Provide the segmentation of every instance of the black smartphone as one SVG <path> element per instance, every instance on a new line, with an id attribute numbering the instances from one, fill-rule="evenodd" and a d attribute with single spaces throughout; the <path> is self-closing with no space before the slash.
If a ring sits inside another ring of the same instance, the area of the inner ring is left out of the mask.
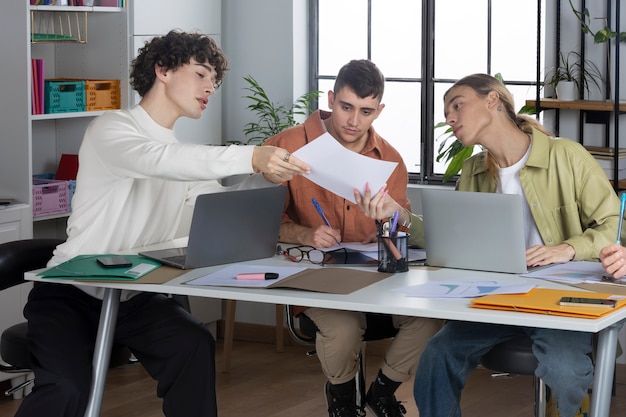
<path id="1" fill-rule="evenodd" d="M 132 266 L 132 262 L 125 257 L 124 256 L 116 255 L 117 256 L 101 257 L 97 258 L 97 262 L 102 266 L 107 268 L 120 267 L 128 267 Z"/>
<path id="2" fill-rule="evenodd" d="M 591 298 L 581 297 L 562 297 L 559 303 L 560 305 L 569 306 L 597 307 L 606 308 L 615 308 L 616 304 L 616 300 L 612 299 Z"/>

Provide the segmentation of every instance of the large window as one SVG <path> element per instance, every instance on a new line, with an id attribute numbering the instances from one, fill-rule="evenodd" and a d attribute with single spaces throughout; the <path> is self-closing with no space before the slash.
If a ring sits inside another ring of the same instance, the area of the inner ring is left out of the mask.
<path id="1" fill-rule="evenodd" d="M 353 0 L 313 0 L 312 27 L 317 28 L 312 44 L 312 54 L 315 70 L 313 85 L 324 91 L 332 89 L 334 78 L 340 67 L 352 59 L 368 58 L 378 65 L 387 79 L 383 101 L 386 107 L 374 125 L 377 131 L 398 149 L 404 159 L 412 179 L 439 180 L 447 167 L 436 159 L 444 129 L 435 130 L 433 126 L 444 120 L 442 98 L 445 91 L 456 80 L 468 74 L 479 72 L 493 74 L 500 73 L 513 94 L 518 108 L 522 107 L 527 99 L 535 99 L 537 72 L 537 26 L 540 21 L 540 44 L 543 45 L 543 23 L 541 13 L 545 0 L 529 1 L 492 0 Z M 324 95 L 319 104 L 320 108 L 327 109 L 327 103 Z M 543 60 L 538 64 L 543 68 Z"/>

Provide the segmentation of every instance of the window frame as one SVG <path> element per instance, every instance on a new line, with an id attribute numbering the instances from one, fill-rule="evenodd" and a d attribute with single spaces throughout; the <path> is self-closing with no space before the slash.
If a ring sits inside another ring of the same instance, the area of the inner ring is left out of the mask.
<path id="1" fill-rule="evenodd" d="M 443 174 L 434 172 L 435 154 L 436 149 L 435 138 L 440 135 L 441 131 L 435 132 L 435 121 L 442 118 L 434 114 L 435 85 L 445 83 L 454 83 L 456 79 L 435 78 L 435 2 L 428 0 L 422 0 L 421 5 L 422 10 L 421 57 L 421 77 L 403 78 L 387 77 L 386 81 L 403 82 L 414 82 L 421 83 L 420 129 L 419 145 L 421 150 L 420 157 L 420 172 L 409 172 L 409 183 L 424 183 L 442 184 Z M 317 90 L 319 80 L 334 80 L 335 76 L 319 74 L 319 0 L 309 0 L 309 59 L 311 71 L 309 85 L 309 90 Z M 534 6 L 537 10 L 537 30 L 536 79 L 527 81 L 505 80 L 505 84 L 531 87 L 538 90 L 540 75 L 539 67 L 540 54 L 544 47 L 541 43 L 542 32 L 541 20 L 542 0 L 537 0 Z M 492 0 L 485 0 L 487 4 L 488 23 L 487 34 L 487 73 L 492 74 L 491 62 L 492 58 L 491 48 L 492 40 Z M 372 14 L 372 0 L 367 0 L 368 20 L 367 58 L 371 60 Z"/>

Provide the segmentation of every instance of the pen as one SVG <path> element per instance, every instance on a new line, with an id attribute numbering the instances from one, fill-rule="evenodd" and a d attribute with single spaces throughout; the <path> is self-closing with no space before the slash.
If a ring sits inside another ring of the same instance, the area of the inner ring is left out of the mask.
<path id="1" fill-rule="evenodd" d="M 616 242 L 617 244 L 621 244 L 621 236 L 622 230 L 623 220 L 626 204 L 626 193 L 622 193 L 621 197 L 620 212 L 620 216 L 619 216 L 617 233 Z"/>
<path id="2" fill-rule="evenodd" d="M 332 227 L 329 222 L 325 215 L 323 210 L 321 206 L 315 198 L 312 198 L 312 202 L 316 209 L 319 214 L 327 226 L 332 228 Z"/>
<path id="3" fill-rule="evenodd" d="M 394 234 L 396 230 L 397 226 L 398 218 L 399 216 L 399 212 L 396 210 L 394 213 L 391 227 L 390 232 L 392 234 Z"/>
<path id="4" fill-rule="evenodd" d="M 269 280 L 276 279 L 280 276 L 279 275 L 278 273 L 267 272 L 265 273 L 240 273 L 236 275 L 236 279 L 241 280 Z"/>

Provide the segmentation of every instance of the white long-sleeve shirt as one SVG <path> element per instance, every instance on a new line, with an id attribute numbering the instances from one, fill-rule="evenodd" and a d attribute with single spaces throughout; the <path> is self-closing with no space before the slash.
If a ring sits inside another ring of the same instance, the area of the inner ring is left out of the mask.
<path id="1" fill-rule="evenodd" d="M 254 188 L 272 186 L 260 175 L 254 175 L 233 187 L 223 187 L 216 180 L 232 175 L 253 173 L 251 161 L 254 146 L 210 146 L 178 143 L 172 130 L 158 125 L 140 105 L 130 109 L 107 113 L 96 118 L 87 128 L 79 153 L 79 167 L 76 188 L 72 203 L 73 210 L 68 220 L 67 241 L 57 247 L 49 265 L 55 265 L 81 254 L 117 253 L 172 240 L 175 235 L 185 204 L 194 204 L 195 195 L 235 188 Z M 103 290 L 79 285 L 80 290 L 101 299 Z M 122 298 L 127 299 L 134 294 L 123 293 Z"/>

